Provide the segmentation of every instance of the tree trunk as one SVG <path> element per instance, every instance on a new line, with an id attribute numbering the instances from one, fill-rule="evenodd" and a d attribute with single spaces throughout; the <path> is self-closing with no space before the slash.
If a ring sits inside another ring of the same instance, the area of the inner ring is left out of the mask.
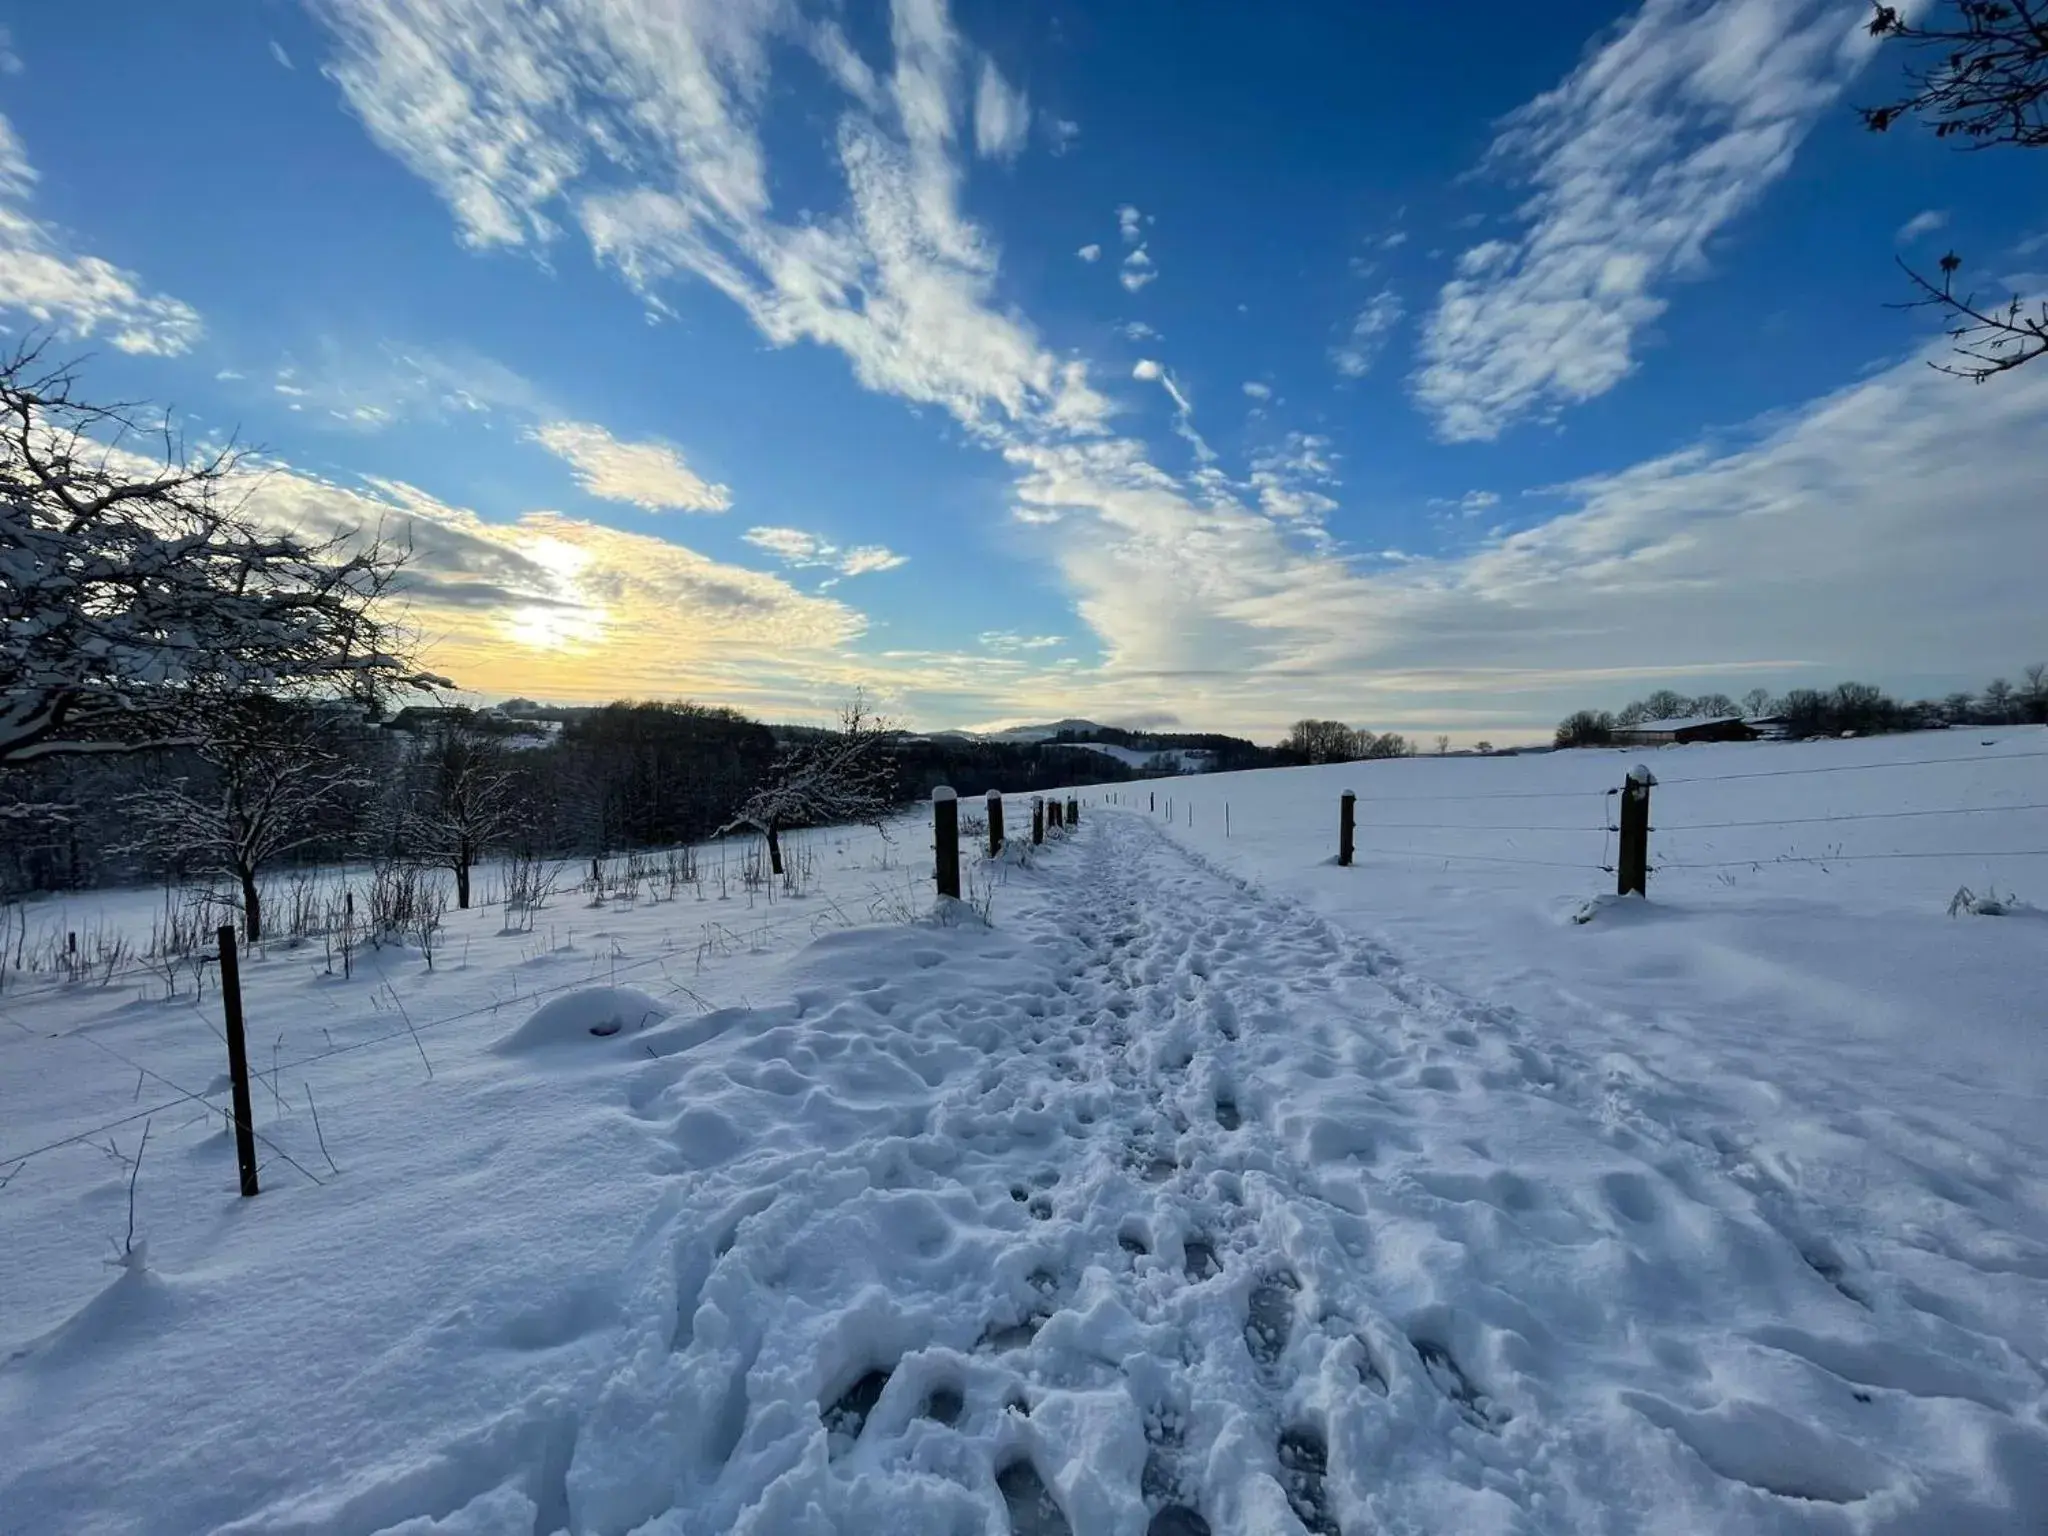
<path id="1" fill-rule="evenodd" d="M 455 872 L 458 910 L 468 910 L 470 905 L 470 864 L 467 858 L 458 858 L 455 864 Z"/>
<path id="2" fill-rule="evenodd" d="M 784 872 L 777 828 L 771 823 L 766 830 L 766 835 L 772 873 L 780 877 Z"/>
<path id="3" fill-rule="evenodd" d="M 260 898 L 253 870 L 241 872 L 239 876 L 242 889 L 245 919 L 245 942 L 251 944 L 259 942 L 262 936 Z"/>

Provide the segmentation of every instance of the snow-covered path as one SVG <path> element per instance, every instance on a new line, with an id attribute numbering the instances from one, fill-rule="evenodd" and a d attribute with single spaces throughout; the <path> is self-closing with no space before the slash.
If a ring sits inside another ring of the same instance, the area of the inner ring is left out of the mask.
<path id="1" fill-rule="evenodd" d="M 783 1001 L 596 1035 L 551 1007 L 459 1063 L 438 1043 L 440 1106 L 474 1105 L 402 1159 L 430 1202 L 410 1207 L 367 1166 L 329 1190 L 267 1195 L 239 1219 L 283 1226 L 119 1280 L 72 1321 L 0 1364 L 0 1431 L 20 1461 L 0 1474 L 0 1530 L 538 1533 L 1178 1536 L 1217 1533 L 2040 1531 L 2048 1508 L 2048 1202 L 2037 1167 L 1910 1105 L 1845 1109 L 1808 1041 L 1775 1069 L 1768 1041 L 1628 1019 L 1537 1017 L 1450 990 L 1359 929 L 1214 866 L 1143 816 L 1092 806 L 1071 838 L 1004 870 L 993 926 L 923 922 L 827 934 L 775 982 Z M 475 1238 L 432 1248 L 435 1303 L 412 1295 L 404 1250 L 469 1225 Z M 251 1391 L 212 1359 L 264 1348 Z"/>
<path id="2" fill-rule="evenodd" d="M 1535 1042 L 1517 1018 L 1464 1002 L 1313 916 L 1206 868 L 1139 817 L 1093 814 L 1048 879 L 1013 882 L 1014 910 L 995 933 L 829 940 L 809 963 L 838 977 L 855 957 L 868 974 L 764 1013 L 688 1025 L 649 1042 L 664 1059 L 638 1073 L 632 1109 L 698 1178 L 678 1184 L 670 1231 L 641 1281 L 641 1341 L 579 1424 L 564 1493 L 577 1529 L 710 1531 L 996 1531 L 1097 1533 L 1359 1531 L 2036 1529 L 2047 1500 L 2039 1359 L 2011 1346 L 1978 1298 L 1868 1270 L 1852 1190 L 1810 1188 L 1799 1172 L 1748 1157 L 1743 1125 L 1773 1109 L 1777 1089 L 1756 1082 L 1746 1104 L 1664 1080 L 1621 1050 L 1583 1058 Z"/>

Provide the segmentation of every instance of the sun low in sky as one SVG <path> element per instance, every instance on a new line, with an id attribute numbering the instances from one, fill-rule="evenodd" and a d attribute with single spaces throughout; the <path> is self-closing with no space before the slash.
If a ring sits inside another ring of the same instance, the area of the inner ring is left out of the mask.
<path id="1" fill-rule="evenodd" d="M 196 441 L 237 435 L 263 450 L 256 505 L 306 527 L 376 526 L 411 543 L 410 598 L 436 666 L 482 697 L 690 697 L 790 719 L 818 715 L 863 682 L 906 722 L 932 728 L 1075 716 L 1276 736 L 1297 716 L 1504 741 L 1653 687 L 1777 690 L 1859 676 L 1935 696 L 2037 657 L 2048 478 L 2048 365 L 1970 388 L 1925 366 L 1945 345 L 1896 268 L 1965 245 L 1988 290 L 2027 289 L 2048 253 L 2038 169 L 2021 158 L 1957 156 L 1925 135 L 1864 133 L 1853 107 L 1890 89 L 1862 0 L 1704 0 L 1389 8 L 913 0 L 612 0 L 566 8 L 444 0 L 317 0 L 209 13 L 113 0 L 86 29 L 57 6 L 16 8 L 0 38 L 0 325 L 57 334 L 100 395 L 174 403 Z"/>

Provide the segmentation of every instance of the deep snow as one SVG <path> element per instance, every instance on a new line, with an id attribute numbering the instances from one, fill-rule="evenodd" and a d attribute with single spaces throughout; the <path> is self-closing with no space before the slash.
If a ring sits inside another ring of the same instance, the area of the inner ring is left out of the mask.
<path id="1" fill-rule="evenodd" d="M 139 1121 L 19 1163 L 0 1198 L 0 1531 L 859 1532 L 1242 1532 L 2039 1531 L 2048 1520 L 2048 1120 L 2040 990 L 2048 919 L 1947 915 L 1956 885 L 2044 896 L 2047 846 L 2048 735 L 2015 731 L 1822 744 L 1362 764 L 1091 790 L 1072 839 L 973 873 L 994 919 L 929 904 L 927 831 L 813 835 L 818 889 L 771 906 L 683 899 L 590 911 L 566 894 L 524 934 L 472 913 L 435 957 L 378 950 L 345 982 L 281 946 L 245 963 L 266 1192 L 242 1202 L 217 1111 L 158 1109 L 136 1187 L 147 1265 L 113 1268 Z M 147 976 L 100 988 L 33 979 L 0 1001 L 0 1160 L 197 1090 L 221 1104 L 217 1000 L 166 1002 Z M 1651 901 L 1608 902 L 1607 790 L 1640 758 L 1656 771 Z M 1336 796 L 1360 794 L 1359 866 L 1335 868 Z M 31 918 L 80 924 L 93 902 Z"/>

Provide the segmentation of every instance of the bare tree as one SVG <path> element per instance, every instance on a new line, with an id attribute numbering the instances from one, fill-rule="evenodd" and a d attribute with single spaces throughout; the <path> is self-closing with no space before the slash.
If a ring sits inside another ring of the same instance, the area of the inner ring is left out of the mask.
<path id="1" fill-rule="evenodd" d="M 141 844 L 188 871 L 231 878 L 240 888 L 246 941 L 259 942 L 264 934 L 259 875 L 283 857 L 317 842 L 332 831 L 337 803 L 371 784 L 373 777 L 366 759 L 348 749 L 336 710 L 253 695 L 222 706 L 195 752 L 206 772 L 162 783 L 124 798 Z"/>
<path id="2" fill-rule="evenodd" d="M 1351 761 L 1361 756 L 1358 733 L 1340 721 L 1305 719 L 1295 723 L 1281 745 L 1282 749 L 1311 764 Z"/>
<path id="3" fill-rule="evenodd" d="M 2025 718 L 2031 723 L 2048 723 L 2048 663 L 2036 663 L 2025 667 L 2023 674 L 2024 681 L 2021 692 Z"/>
<path id="4" fill-rule="evenodd" d="M 1881 133 L 1908 116 L 1930 123 L 1937 139 L 1957 138 L 1971 150 L 2002 146 L 2038 148 L 2048 144 L 2048 0 L 1955 0 L 1951 9 L 1924 23 L 1893 4 L 1874 3 L 1868 30 L 1874 36 L 1897 44 L 1908 53 L 1906 94 L 1887 104 L 1859 109 L 1867 127 Z M 1940 371 L 1979 382 L 2048 354 L 2048 303 L 2029 303 L 2017 294 L 2006 301 L 1982 303 L 1954 286 L 1962 259 L 1952 250 L 1940 258 L 1938 280 L 1899 262 L 1920 295 L 1905 307 L 1931 307 L 1946 312 L 1960 362 L 1932 364 Z"/>
<path id="5" fill-rule="evenodd" d="M 894 803 L 894 773 L 889 724 L 872 713 L 861 691 L 841 708 L 838 728 L 789 746 L 778 755 L 765 784 L 751 795 L 718 834 L 751 828 L 765 835 L 773 873 L 784 873 L 779 838 L 780 830 L 813 825 L 865 823 L 880 828 Z"/>
<path id="6" fill-rule="evenodd" d="M 1447 755 L 1450 749 L 1451 738 L 1445 734 L 1439 734 L 1435 739 L 1437 755 Z"/>
<path id="7" fill-rule="evenodd" d="M 429 738 L 408 765 L 409 795 L 400 826 L 403 843 L 412 854 L 453 871 L 458 909 L 468 910 L 471 899 L 471 872 L 474 864 L 514 833 L 518 818 L 508 754 L 499 743 L 455 721 Z"/>
<path id="8" fill-rule="evenodd" d="M 1752 719 L 1763 717 L 1769 712 L 1772 701 L 1772 697 L 1768 690 L 1758 686 L 1744 694 L 1741 701 L 1742 709 L 1745 716 Z"/>
<path id="9" fill-rule="evenodd" d="M 221 699 L 245 692 L 377 694 L 392 687 L 429 687 L 443 681 L 416 670 L 380 606 L 403 557 L 351 531 L 320 542 L 260 528 L 230 492 L 252 482 L 233 448 L 190 455 L 167 417 L 144 425 L 134 407 L 92 405 L 78 398 L 72 369 L 44 364 L 33 343 L 0 358 L 0 766 L 60 753 L 123 751 L 195 739 Z M 147 440 L 147 456 L 129 446 Z"/>

